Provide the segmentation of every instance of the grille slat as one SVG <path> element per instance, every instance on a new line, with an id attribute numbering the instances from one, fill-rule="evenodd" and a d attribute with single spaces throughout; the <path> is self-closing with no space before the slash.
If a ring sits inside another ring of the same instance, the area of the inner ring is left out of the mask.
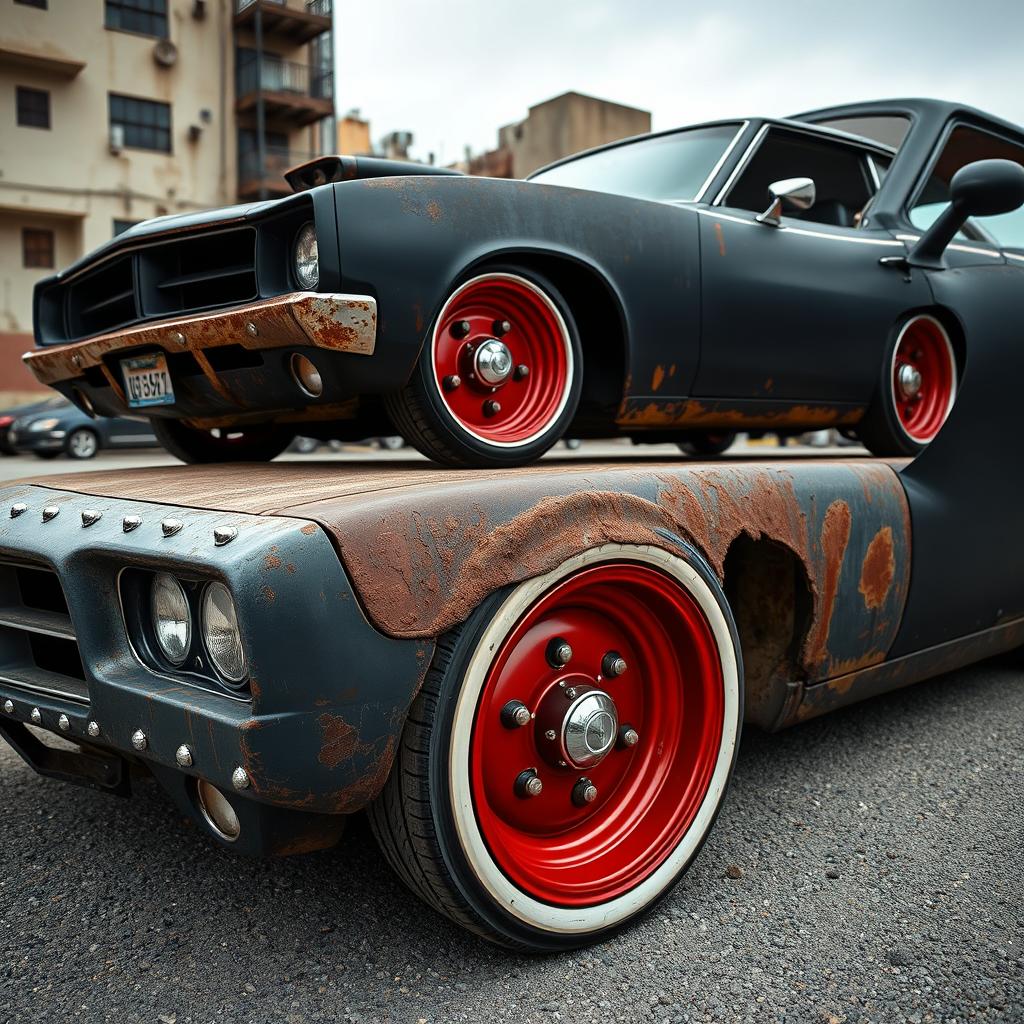
<path id="1" fill-rule="evenodd" d="M 182 275 L 175 278 L 171 278 L 161 282 L 156 286 L 160 289 L 166 289 L 224 278 L 229 278 L 252 274 L 252 266 L 237 265 L 235 266 Z"/>
<path id="2" fill-rule="evenodd" d="M 88 685 L 64 592 L 56 573 L 41 565 L 4 562 L 0 564 L 0 681 L 13 690 L 56 697 L 80 704 L 89 704 Z"/>
<path id="3" fill-rule="evenodd" d="M 127 255 L 108 262 L 74 279 L 69 285 L 67 292 L 66 312 L 69 332 L 74 337 L 106 332 L 138 319 L 138 311 L 132 257 Z"/>

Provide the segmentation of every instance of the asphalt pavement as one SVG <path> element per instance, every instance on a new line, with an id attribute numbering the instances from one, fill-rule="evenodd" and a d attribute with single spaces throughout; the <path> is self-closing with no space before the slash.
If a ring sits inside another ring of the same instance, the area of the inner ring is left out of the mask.
<path id="1" fill-rule="evenodd" d="M 94 1021 L 157 1024 L 349 1022 L 635 1021 L 954 1022 L 1024 1021 L 1024 901 L 1022 891 L 1024 686 L 1020 669 L 1007 661 L 978 666 L 850 708 L 778 735 L 745 734 L 732 790 L 710 840 L 684 880 L 654 915 L 604 944 L 570 955 L 531 959 L 493 949 L 425 909 L 403 890 L 379 858 L 364 822 L 357 817 L 339 846 L 325 853 L 278 861 L 245 860 L 221 851 L 186 823 L 153 784 L 124 800 L 36 778 L 6 746 L 0 752 L 0 1022 Z"/>

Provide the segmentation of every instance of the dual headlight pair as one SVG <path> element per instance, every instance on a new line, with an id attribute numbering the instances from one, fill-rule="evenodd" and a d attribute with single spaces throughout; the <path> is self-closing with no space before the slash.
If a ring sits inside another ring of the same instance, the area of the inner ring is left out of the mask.
<path id="1" fill-rule="evenodd" d="M 247 667 L 234 602 L 227 588 L 221 582 L 211 581 L 203 587 L 200 600 L 200 622 L 203 643 L 212 666 L 227 684 L 236 685 L 246 679 Z M 162 654 L 173 665 L 178 666 L 184 663 L 192 646 L 192 615 L 190 603 L 183 587 L 176 577 L 168 573 L 162 572 L 154 574 L 151 582 L 150 607 L 154 636 Z"/>

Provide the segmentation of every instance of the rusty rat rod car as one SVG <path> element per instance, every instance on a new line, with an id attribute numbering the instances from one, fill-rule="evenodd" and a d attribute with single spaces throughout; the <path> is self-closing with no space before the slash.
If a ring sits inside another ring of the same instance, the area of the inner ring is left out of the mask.
<path id="1" fill-rule="evenodd" d="M 0 732 L 40 772 L 123 793 L 135 769 L 148 769 L 213 842 L 258 854 L 299 853 L 331 844 L 349 814 L 367 808 L 384 855 L 412 891 L 462 925 L 513 948 L 543 950 L 575 946 L 601 937 L 655 905 L 696 856 L 722 804 L 742 722 L 770 730 L 1024 644 L 1024 489 L 1016 438 L 1024 344 L 1002 312 L 1021 288 L 1022 270 L 995 258 L 981 270 L 936 274 L 934 301 L 956 311 L 970 346 L 957 403 L 934 441 L 911 462 L 787 458 L 758 462 L 569 461 L 467 473 L 422 463 L 200 466 L 46 477 L 0 487 Z M 77 753 L 46 741 L 51 733 L 77 745 Z"/>
<path id="2" fill-rule="evenodd" d="M 543 169 L 526 182 L 476 178 L 368 158 L 326 157 L 289 172 L 298 194 L 278 201 L 144 222 L 35 289 L 36 350 L 25 357 L 37 377 L 102 416 L 145 410 L 166 447 L 187 462 L 271 458 L 297 434 L 345 439 L 399 432 L 434 460 L 454 465 L 515 465 L 534 460 L 562 436 L 674 440 L 701 452 L 723 447 L 738 428 L 799 432 L 833 425 L 853 432 L 877 455 L 913 455 L 935 436 L 955 399 L 969 346 L 959 307 L 938 302 L 933 278 L 949 271 L 982 276 L 993 266 L 1014 265 L 1024 274 L 1024 222 L 968 184 L 955 195 L 953 175 L 973 162 L 993 158 L 1024 164 L 1024 132 L 1010 124 L 955 104 L 910 100 L 840 107 L 783 121 L 758 118 L 717 122 L 613 144 Z M 1009 294 L 1000 312 L 1009 322 L 1024 316 L 1024 291 Z M 960 239 L 935 218 L 954 195 Z"/>

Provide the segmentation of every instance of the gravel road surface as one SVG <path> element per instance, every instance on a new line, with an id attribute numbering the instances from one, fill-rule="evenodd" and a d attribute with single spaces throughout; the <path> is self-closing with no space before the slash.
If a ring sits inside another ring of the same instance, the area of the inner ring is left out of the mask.
<path id="1" fill-rule="evenodd" d="M 575 954 L 542 959 L 508 955 L 460 932 L 409 897 L 379 860 L 365 824 L 357 818 L 340 846 L 326 853 L 283 861 L 249 861 L 223 853 L 186 825 L 152 784 L 127 801 L 36 778 L 5 745 L 0 750 L 0 1021 L 101 1021 L 155 1024 L 347 1022 L 636 1021 L 952 1022 L 1024 1020 L 1024 904 L 1021 861 L 1024 832 L 1024 675 L 1010 662 L 995 662 L 943 677 L 771 737 L 747 731 L 730 797 L 709 842 L 682 884 L 652 917 L 606 944 Z"/>

